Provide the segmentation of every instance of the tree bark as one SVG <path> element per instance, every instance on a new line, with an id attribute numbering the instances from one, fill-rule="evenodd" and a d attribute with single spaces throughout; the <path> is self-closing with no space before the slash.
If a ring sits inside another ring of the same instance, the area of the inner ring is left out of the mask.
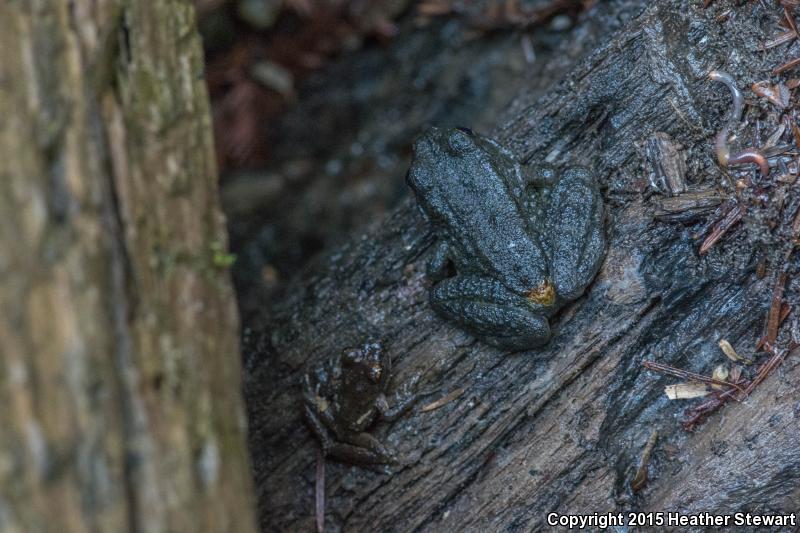
<path id="1" fill-rule="evenodd" d="M 524 161 L 587 165 L 596 171 L 609 209 L 609 247 L 604 266 L 585 296 L 564 309 L 553 321 L 554 337 L 543 350 L 512 355 L 487 346 L 438 317 L 430 310 L 425 266 L 435 239 L 410 200 L 345 246 L 324 254 L 296 278 L 282 303 L 263 302 L 264 313 L 245 330 L 245 384 L 260 520 L 264 530 L 311 529 L 313 522 L 315 442 L 302 420 L 298 382 L 304 371 L 324 358 L 366 338 L 381 338 L 392 353 L 395 387 L 422 371 L 421 391 L 426 396 L 412 413 L 391 424 L 377 424 L 373 434 L 395 446 L 406 459 L 390 476 L 336 463 L 327 463 L 327 525 L 334 530 L 538 530 L 545 527 L 548 512 L 583 514 L 643 510 L 726 513 L 741 511 L 795 513 L 800 497 L 800 453 L 797 447 L 800 392 L 790 384 L 800 377 L 800 365 L 791 354 L 780 371 L 765 381 L 746 402 L 731 404 L 692 434 L 681 430 L 679 418 L 687 403 L 666 401 L 662 386 L 675 380 L 644 372 L 641 361 L 650 359 L 704 373 L 726 360 L 716 343 L 724 338 L 749 356 L 761 333 L 779 263 L 771 260 L 766 278 L 755 276 L 748 221 L 703 257 L 683 225 L 653 220 L 659 198 L 647 192 L 642 145 L 655 134 L 666 134 L 681 144 L 690 169 L 689 191 L 712 190 L 727 179 L 712 157 L 712 137 L 727 118 L 730 94 L 707 81 L 706 71 L 726 64 L 743 87 L 786 59 L 778 51 L 752 52 L 761 38 L 748 18 L 734 19 L 727 25 L 693 1 L 653 2 L 642 15 L 585 60 L 561 84 L 536 99 L 522 93 L 493 134 Z M 653 430 L 659 433 L 647 486 L 636 494 L 629 489 L 643 449 Z M 452 399 L 439 408 L 423 411 L 418 407 L 448 396 Z"/>
<path id="2" fill-rule="evenodd" d="M 0 5 L 0 331 L 0 531 L 228 531 L 245 532 L 255 530 L 241 397 L 236 315 L 229 278 L 224 221 L 218 207 L 216 174 L 201 49 L 190 2 L 182 0 L 131 1 L 11 0 Z"/>

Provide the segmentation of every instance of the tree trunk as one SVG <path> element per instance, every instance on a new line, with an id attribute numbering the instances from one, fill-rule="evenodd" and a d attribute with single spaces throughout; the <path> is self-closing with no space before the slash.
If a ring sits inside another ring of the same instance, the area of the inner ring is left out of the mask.
<path id="1" fill-rule="evenodd" d="M 217 202 L 217 181 L 200 44 L 196 33 L 193 7 L 187 0 L 109 1 L 11 0 L 0 5 L 0 303 L 0 531 L 236 531 L 254 531 L 250 477 L 245 446 L 235 308 L 229 279 L 224 224 Z"/>
<path id="2" fill-rule="evenodd" d="M 726 338 L 744 355 L 752 356 L 768 310 L 781 256 L 758 248 L 758 208 L 746 198 L 737 199 L 750 210 L 743 223 L 703 256 L 683 225 L 653 219 L 663 198 L 649 193 L 644 167 L 646 140 L 672 137 L 689 163 L 689 192 L 720 190 L 723 196 L 736 196 L 712 154 L 712 138 L 727 118 L 731 95 L 722 86 L 709 83 L 705 73 L 724 64 L 744 88 L 787 58 L 776 50 L 753 52 L 769 35 L 759 34 L 746 16 L 720 22 L 715 11 L 701 9 L 699 1 L 657 1 L 613 39 L 582 62 L 560 85 L 536 100 L 522 93 L 493 134 L 526 162 L 587 165 L 596 171 L 607 201 L 609 248 L 602 270 L 585 296 L 564 309 L 552 322 L 554 337 L 544 349 L 512 355 L 489 347 L 436 316 L 429 307 L 425 266 L 435 239 L 410 199 L 352 243 L 323 255 L 296 278 L 282 303 L 263 302 L 264 313 L 246 331 L 244 353 L 250 436 L 262 528 L 293 531 L 313 527 L 315 441 L 303 422 L 298 383 L 304 371 L 324 358 L 366 338 L 382 338 L 393 357 L 395 387 L 417 372 L 425 373 L 418 388 L 426 395 L 412 413 L 393 423 L 377 423 L 373 434 L 397 447 L 406 463 L 389 476 L 329 461 L 327 476 L 327 525 L 335 530 L 537 530 L 545 527 L 548 512 L 581 514 L 646 510 L 725 513 L 745 511 L 795 513 L 800 499 L 800 462 L 798 417 L 800 366 L 794 354 L 743 403 L 732 402 L 693 433 L 683 431 L 679 418 L 687 403 L 665 400 L 663 386 L 676 380 L 644 371 L 641 362 L 651 359 L 706 374 L 725 359 L 716 342 Z M 659 436 L 649 467 L 649 482 L 637 493 L 629 489 L 644 446 L 655 429 Z M 788 190 L 779 223 L 789 225 L 800 197 Z M 754 275 L 757 251 L 768 259 L 767 277 Z M 422 411 L 420 406 L 448 397 L 441 407 Z M 769 111 L 763 99 L 751 105 Z M 787 332 L 778 339 L 786 347 Z"/>

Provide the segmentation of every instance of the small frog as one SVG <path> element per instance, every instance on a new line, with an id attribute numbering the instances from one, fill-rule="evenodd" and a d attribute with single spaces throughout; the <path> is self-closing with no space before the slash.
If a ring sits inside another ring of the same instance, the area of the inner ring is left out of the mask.
<path id="1" fill-rule="evenodd" d="M 436 312 L 477 335 L 488 343 L 514 352 L 544 345 L 551 335 L 548 319 L 566 303 L 578 298 L 597 274 L 605 253 L 604 216 L 602 198 L 595 178 L 586 168 L 570 167 L 560 177 L 549 164 L 534 168 L 522 167 L 506 148 L 465 128 L 443 129 L 431 128 L 414 142 L 414 158 L 406 178 L 423 212 L 439 238 L 439 243 L 428 266 L 428 275 L 434 282 L 429 301 Z"/>
<path id="2" fill-rule="evenodd" d="M 347 348 L 305 375 L 302 383 L 305 412 L 309 425 L 320 441 L 324 454 L 339 460 L 369 467 L 398 462 L 395 451 L 380 442 L 366 431 L 378 417 L 390 421 L 397 418 L 411 407 L 416 398 L 409 390 L 416 385 L 420 376 L 416 375 L 395 394 L 394 406 L 390 408 L 386 396 L 390 379 L 391 360 L 380 342 L 367 342 L 363 346 Z"/>

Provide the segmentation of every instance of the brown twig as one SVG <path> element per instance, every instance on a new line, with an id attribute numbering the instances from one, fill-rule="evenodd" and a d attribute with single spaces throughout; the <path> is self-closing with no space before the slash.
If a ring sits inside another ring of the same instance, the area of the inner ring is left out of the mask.
<path id="1" fill-rule="evenodd" d="M 774 38 L 762 44 L 761 48 L 765 50 L 772 48 L 791 41 L 795 39 L 798 35 L 793 31 L 787 31 L 780 34 Z"/>
<path id="2" fill-rule="evenodd" d="M 794 18 L 789 11 L 789 8 L 785 5 L 783 6 L 785 19 L 788 25 L 792 32 L 797 36 L 798 34 L 798 30 Z"/>
<path id="3" fill-rule="evenodd" d="M 321 449 L 317 448 L 316 458 L 317 462 L 316 467 L 315 505 L 316 528 L 318 533 L 324 533 L 325 509 L 325 458 Z"/>
<path id="4" fill-rule="evenodd" d="M 781 322 L 782 307 L 783 303 L 782 300 L 788 274 L 785 267 L 778 276 L 773 291 L 772 301 L 767 319 L 765 335 L 765 345 L 770 346 L 774 346 L 777 337 L 779 326 Z"/>
<path id="5" fill-rule="evenodd" d="M 701 255 L 706 253 L 726 234 L 729 229 L 741 219 L 744 213 L 742 206 L 737 204 L 716 224 L 711 232 L 701 245 L 699 251 Z"/>
<path id="6" fill-rule="evenodd" d="M 648 479 L 648 467 L 653 449 L 656 443 L 658 435 L 657 431 L 653 430 L 643 450 L 639 466 L 633 479 L 631 480 L 630 485 L 632 491 L 637 492 L 645 487 Z"/>
<path id="7" fill-rule="evenodd" d="M 683 379 L 709 384 L 726 386 L 743 392 L 742 388 L 738 385 L 731 382 L 710 377 L 652 361 L 644 361 L 643 366 L 648 369 Z"/>
<path id="8" fill-rule="evenodd" d="M 779 318 L 779 326 L 783 323 L 790 313 L 791 309 L 789 305 L 784 303 L 781 307 L 781 310 Z M 764 347 L 767 342 L 766 334 L 763 334 L 756 344 L 755 349 L 756 352 L 761 351 Z"/>
<path id="9" fill-rule="evenodd" d="M 728 214 L 737 204 L 734 198 L 728 198 L 715 209 L 702 225 L 702 226 L 692 233 L 692 237 L 694 240 L 698 240 L 708 233 L 718 221 Z"/>
<path id="10" fill-rule="evenodd" d="M 442 397 L 424 406 L 419 410 L 422 412 L 426 412 L 434 410 L 439 408 L 456 399 L 460 397 L 466 389 L 463 386 L 454 390 Z"/>
<path id="11" fill-rule="evenodd" d="M 779 350 L 762 365 L 757 372 L 756 376 L 753 380 L 740 395 L 738 399 L 742 400 L 751 394 L 755 387 L 764 381 L 784 360 L 789 350 L 782 349 L 784 350 Z"/>
<path id="12" fill-rule="evenodd" d="M 717 392 L 708 400 L 692 408 L 685 411 L 685 415 L 689 418 L 683 421 L 682 426 L 686 431 L 690 431 L 705 420 L 708 416 L 716 411 L 729 401 L 730 399 L 735 397 L 736 389 L 730 389 L 721 393 Z"/>
<path id="13" fill-rule="evenodd" d="M 800 149 L 800 129 L 797 125 L 794 119 L 790 118 L 789 119 L 790 123 L 797 148 Z"/>
<path id="14" fill-rule="evenodd" d="M 786 62 L 777 67 L 772 71 L 773 75 L 777 75 L 787 71 L 795 67 L 800 64 L 800 57 L 797 57 Z"/>
<path id="15" fill-rule="evenodd" d="M 784 258 L 784 265 L 776 280 L 775 285 L 773 289 L 772 300 L 768 314 L 763 337 L 759 340 L 756 346 L 756 350 L 760 350 L 766 345 L 770 351 L 774 348 L 780 326 L 792 309 L 782 301 L 788 276 L 789 262 L 794 251 L 799 236 L 800 238 L 800 208 L 798 208 L 793 219 L 791 231 L 791 242 Z"/>

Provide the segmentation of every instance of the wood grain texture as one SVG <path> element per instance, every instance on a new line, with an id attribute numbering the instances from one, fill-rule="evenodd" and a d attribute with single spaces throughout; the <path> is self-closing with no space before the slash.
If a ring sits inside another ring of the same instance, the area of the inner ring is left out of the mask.
<path id="1" fill-rule="evenodd" d="M 191 4 L 182 0 L 129 1 L 125 0 L 76 1 L 40 0 L 2 2 L 0 11 L 0 347 L 0 531 L 253 531 L 254 524 L 240 385 L 236 314 L 228 275 L 224 223 L 217 202 L 217 182 L 200 45 Z"/>
<path id="2" fill-rule="evenodd" d="M 797 388 L 787 385 L 800 370 L 794 361 L 764 383 L 745 404 L 730 406 L 693 434 L 683 432 L 678 419 L 685 405 L 667 401 L 662 394 L 665 379 L 642 370 L 645 358 L 705 372 L 724 359 L 716 344 L 723 337 L 740 346 L 754 346 L 766 315 L 772 278 L 757 279 L 749 266 L 750 254 L 722 252 L 701 258 L 684 227 L 653 220 L 654 207 L 642 190 L 642 155 L 636 144 L 661 131 L 685 146 L 697 188 L 707 188 L 722 175 L 712 159 L 710 142 L 730 103 L 705 80 L 705 72 L 731 60 L 744 81 L 757 76 L 774 56 L 729 59 L 729 50 L 743 50 L 749 35 L 727 29 L 693 1 L 654 2 L 615 37 L 581 61 L 564 81 L 534 99 L 523 93 L 500 119 L 494 135 L 527 162 L 587 165 L 596 171 L 607 202 L 609 249 L 603 267 L 586 295 L 555 316 L 553 341 L 541 351 L 510 355 L 489 347 L 434 315 L 426 299 L 430 284 L 424 273 L 434 239 L 411 200 L 344 246 L 326 253 L 299 275 L 283 303 L 263 302 L 264 316 L 245 332 L 245 386 L 261 525 L 264 530 L 310 530 L 313 526 L 314 451 L 316 444 L 301 417 L 298 382 L 305 368 L 345 346 L 378 336 L 392 353 L 396 384 L 424 371 L 421 406 L 463 387 L 463 394 L 438 409 L 422 412 L 419 408 L 393 424 L 377 424 L 374 434 L 392 444 L 405 456 L 405 464 L 389 476 L 329 462 L 327 476 L 327 526 L 333 530 L 434 531 L 541 530 L 548 512 L 584 513 L 647 509 L 722 512 L 750 508 L 795 511 L 800 483 L 800 454 L 789 443 L 798 438 Z M 643 447 L 654 428 L 661 436 L 652 460 L 651 483 L 639 494 L 628 490 Z M 759 447 L 745 436 L 758 434 Z"/>

